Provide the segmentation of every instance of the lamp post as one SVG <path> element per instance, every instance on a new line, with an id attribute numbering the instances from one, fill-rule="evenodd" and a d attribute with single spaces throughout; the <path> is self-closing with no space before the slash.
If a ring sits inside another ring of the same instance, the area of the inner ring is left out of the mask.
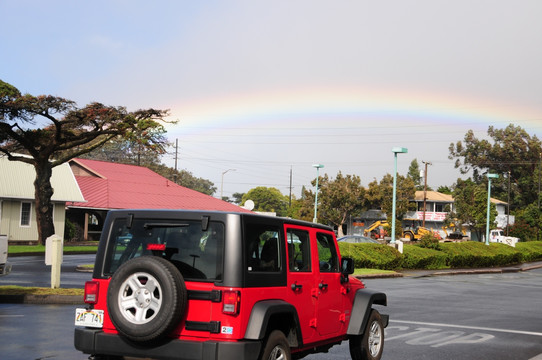
<path id="1" fill-rule="evenodd" d="M 317 210 L 318 192 L 319 173 L 319 169 L 324 167 L 324 165 L 320 164 L 311 165 L 316 168 L 317 172 L 316 183 L 315 202 L 314 209 L 314 215 L 313 222 L 316 223 L 317 223 Z"/>
<path id="2" fill-rule="evenodd" d="M 489 236 L 490 216 L 490 208 L 491 188 L 491 179 L 495 178 L 495 179 L 499 177 L 499 175 L 497 174 L 493 174 L 489 173 L 487 174 L 488 180 L 488 195 L 487 202 L 486 231 L 486 237 L 485 241 L 486 245 L 489 245 Z"/>
<path id="3" fill-rule="evenodd" d="M 220 199 L 223 200 L 223 190 L 224 176 L 227 172 L 231 171 L 235 171 L 237 169 L 228 169 L 222 172 L 221 181 L 221 186 Z"/>
<path id="4" fill-rule="evenodd" d="M 391 240 L 391 244 L 395 244 L 395 231 L 396 209 L 396 199 L 397 177 L 397 153 L 407 153 L 409 149 L 400 147 L 395 147 L 391 149 L 394 154 L 394 165 L 393 186 L 393 190 L 392 213 L 392 219 Z"/>

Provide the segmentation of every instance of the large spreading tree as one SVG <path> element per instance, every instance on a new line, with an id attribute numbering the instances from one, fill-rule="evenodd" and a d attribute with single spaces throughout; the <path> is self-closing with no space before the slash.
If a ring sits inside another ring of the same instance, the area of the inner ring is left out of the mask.
<path id="1" fill-rule="evenodd" d="M 16 87 L 0 80 L 0 152 L 11 161 L 19 161 L 32 165 L 37 173 L 34 183 L 36 207 L 36 218 L 40 243 L 44 244 L 46 238 L 55 233 L 53 218 L 53 205 L 51 201 L 54 191 L 51 184 L 52 168 L 98 148 L 112 139 L 121 137 L 137 143 L 141 148 L 159 151 L 166 145 L 165 130 L 162 124 L 169 110 L 146 109 L 131 112 L 123 107 L 108 106 L 95 102 L 79 108 L 74 101 L 59 97 L 48 95 L 35 96 L 21 93 Z"/>

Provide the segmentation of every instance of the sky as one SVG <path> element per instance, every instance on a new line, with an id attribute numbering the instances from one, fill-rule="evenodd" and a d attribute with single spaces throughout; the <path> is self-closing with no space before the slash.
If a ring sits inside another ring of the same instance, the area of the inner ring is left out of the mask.
<path id="1" fill-rule="evenodd" d="M 216 196 L 243 193 L 257 186 L 273 187 L 299 197 L 304 186 L 311 190 L 317 171 L 313 164 L 325 165 L 318 172 L 335 178 L 337 173 L 359 175 L 364 186 L 394 171 L 393 147 L 407 147 L 408 153 L 397 156 L 398 172 L 405 176 L 412 160 L 431 162 L 426 176 L 429 187 L 450 186 L 462 175 L 448 157 L 450 143 L 462 140 L 469 129 L 479 138 L 486 138 L 489 125 L 501 129 L 513 124 L 542 139 L 542 49 L 540 45 L 542 0 L 441 0 L 337 1 L 307 0 L 183 1 L 95 0 L 90 2 L 50 0 L 0 0 L 0 79 L 31 95 L 49 94 L 75 100 L 80 107 L 94 101 L 135 110 L 148 108 L 169 109 L 174 124 L 166 125 L 168 140 L 179 145 L 162 158 L 166 165 L 174 167 L 177 152 L 177 167 L 213 182 L 217 188 Z"/>

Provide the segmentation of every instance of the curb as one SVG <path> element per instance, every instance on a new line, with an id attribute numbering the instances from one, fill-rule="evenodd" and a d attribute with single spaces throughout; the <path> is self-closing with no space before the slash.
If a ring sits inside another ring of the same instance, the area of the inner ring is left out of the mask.
<path id="1" fill-rule="evenodd" d="M 36 295 L 26 294 L 24 295 L 0 295 L 0 303 L 23 304 L 31 304 L 48 305 L 52 304 L 67 305 L 84 305 L 83 296 L 73 295 Z"/>

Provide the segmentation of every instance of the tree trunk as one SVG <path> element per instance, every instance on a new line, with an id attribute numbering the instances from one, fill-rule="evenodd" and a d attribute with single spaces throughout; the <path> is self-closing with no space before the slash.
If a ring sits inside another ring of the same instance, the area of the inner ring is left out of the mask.
<path id="1" fill-rule="evenodd" d="M 52 168 L 48 160 L 43 163 L 39 162 L 34 165 L 36 172 L 36 178 L 34 182 L 36 206 L 36 217 L 38 233 L 38 240 L 40 244 L 45 245 L 45 241 L 47 238 L 55 233 L 53 218 L 53 205 L 51 198 L 54 192 L 51 184 Z"/>

